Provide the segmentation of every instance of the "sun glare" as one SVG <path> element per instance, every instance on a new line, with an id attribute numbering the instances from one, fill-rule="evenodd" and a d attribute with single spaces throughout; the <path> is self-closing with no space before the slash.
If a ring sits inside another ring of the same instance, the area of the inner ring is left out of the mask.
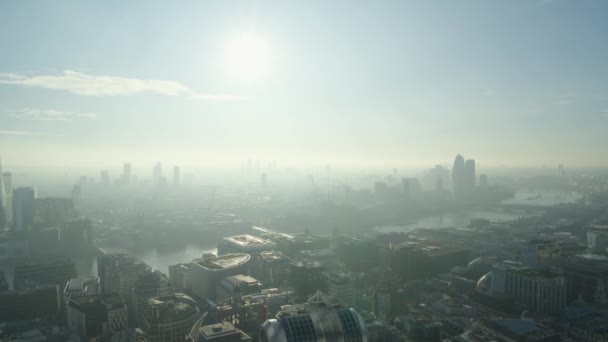
<path id="1" fill-rule="evenodd" d="M 226 48 L 225 59 L 228 68 L 231 74 L 241 79 L 250 80 L 259 79 L 266 73 L 271 61 L 269 47 L 265 40 L 258 36 L 252 33 L 247 33 L 237 37 L 228 44 Z"/>

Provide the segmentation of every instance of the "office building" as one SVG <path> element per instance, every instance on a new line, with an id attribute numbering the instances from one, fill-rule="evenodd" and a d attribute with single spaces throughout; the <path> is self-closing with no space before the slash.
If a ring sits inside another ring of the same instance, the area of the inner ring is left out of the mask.
<path id="1" fill-rule="evenodd" d="M 169 271 L 169 278 L 170 282 L 175 289 L 181 292 L 191 292 L 191 286 L 190 275 L 192 267 L 194 267 L 193 263 L 179 263 L 181 264 L 171 265 L 168 267 Z"/>
<path id="2" fill-rule="evenodd" d="M 190 297 L 184 294 L 178 293 L 170 295 L 150 298 L 145 301 L 140 311 L 140 315 L 142 319 L 140 327 L 146 334 L 146 340 L 150 342 L 179 342 L 184 341 L 189 334 L 192 328 L 201 317 L 201 313 L 196 302 Z"/>
<path id="3" fill-rule="evenodd" d="M 0 291 L 0 322 L 46 318 L 55 318 L 60 311 L 62 306 L 61 299 L 61 295 L 59 287 L 55 285 L 46 285 L 22 290 Z"/>
<path id="4" fill-rule="evenodd" d="M 322 290 L 326 290 L 326 280 L 324 275 L 325 267 L 317 262 L 305 260 L 293 261 L 290 264 L 289 282 L 294 291 L 295 296 L 297 300 L 305 301 L 304 300 L 318 291 Z"/>
<path id="5" fill-rule="evenodd" d="M 588 254 L 581 254 L 573 257 L 567 263 L 563 265 L 563 272 L 567 282 L 567 299 L 568 303 L 581 298 L 588 303 L 595 303 L 600 304 L 607 300 L 607 296 L 606 287 L 608 283 L 608 257 L 602 255 Z"/>
<path id="6" fill-rule="evenodd" d="M 73 261 L 65 259 L 58 260 L 49 261 L 16 266 L 14 270 L 14 289 L 21 289 L 43 285 L 56 285 L 63 289 L 69 280 L 76 277 L 76 268 Z"/>
<path id="7" fill-rule="evenodd" d="M 474 190 L 476 185 L 476 173 L 475 160 L 471 159 L 467 160 L 466 160 L 465 164 L 464 173 L 464 189 L 465 193 L 470 195 Z"/>
<path id="8" fill-rule="evenodd" d="M 534 239 L 534 240 L 526 241 L 522 243 L 520 257 L 522 265 L 532 268 L 541 267 L 545 265 L 551 259 L 557 258 L 559 255 L 560 249 L 558 241 Z"/>
<path id="9" fill-rule="evenodd" d="M 255 266 L 252 270 L 252 274 L 266 286 L 279 287 L 287 281 L 287 275 L 289 268 L 289 259 L 283 254 L 277 251 L 262 251 L 255 261 Z"/>
<path id="10" fill-rule="evenodd" d="M 13 193 L 13 225 L 15 231 L 20 232 L 30 231 L 33 227 L 34 221 L 34 211 L 35 189 L 28 187 L 22 187 L 14 190 Z"/>
<path id="11" fill-rule="evenodd" d="M 232 323 L 223 321 L 222 322 L 210 323 L 206 322 L 205 316 L 196 323 L 188 337 L 188 341 L 195 342 L 243 342 L 252 341 L 251 337 L 239 329 L 235 327 Z"/>
<path id="12" fill-rule="evenodd" d="M 328 297 L 332 302 L 345 305 L 347 307 L 355 307 L 355 295 L 354 282 L 352 278 L 349 274 L 331 272 L 327 274 L 328 290 Z"/>
<path id="13" fill-rule="evenodd" d="M 454 161 L 452 172 L 452 180 L 454 197 L 459 199 L 464 197 L 465 189 L 466 178 L 465 171 L 465 163 L 464 159 L 461 155 L 457 155 Z"/>
<path id="14" fill-rule="evenodd" d="M 243 296 L 255 293 L 260 291 L 262 287 L 259 281 L 252 277 L 240 274 L 226 277 L 219 281 L 216 291 L 216 299 L 218 302 L 231 300 L 232 299 L 239 299 Z"/>
<path id="15" fill-rule="evenodd" d="M 141 326 L 143 321 L 142 311 L 145 303 L 149 298 L 169 296 L 174 292 L 168 278 L 164 274 L 159 271 L 152 271 L 146 270 L 138 275 L 134 285 L 128 306 L 130 315 L 130 321 L 138 323 L 138 326 Z"/>
<path id="16" fill-rule="evenodd" d="M 290 305 L 286 306 L 277 314 L 276 318 L 266 320 L 263 324 L 260 339 L 267 342 L 316 341 L 367 341 L 367 333 L 364 320 L 354 309 L 329 305 L 326 299 L 319 300 L 322 294 L 316 293 L 306 304 Z"/>
<path id="17" fill-rule="evenodd" d="M 68 328 L 76 333 L 84 340 L 109 340 L 110 336 L 117 332 L 127 329 L 128 324 L 127 307 L 120 295 L 113 293 L 74 297 L 69 300 L 67 307 L 67 324 Z"/>
<path id="18" fill-rule="evenodd" d="M 608 250 L 608 226 L 604 225 L 592 225 L 585 228 L 586 232 L 588 251 L 593 254 L 607 254 Z"/>
<path id="19" fill-rule="evenodd" d="M 273 249 L 275 245 L 272 241 L 247 234 L 225 237 L 224 237 L 218 245 L 218 255 L 222 255 L 232 253 L 260 254 L 260 252 Z"/>
<path id="20" fill-rule="evenodd" d="M 0 207 L 4 207 L 4 211 L 0 213 L 0 228 L 4 226 L 9 227 L 13 226 L 13 197 L 12 178 L 12 174 L 8 172 L 2 172 L 0 164 L 0 188 L 3 187 L 4 190 L 0 189 L 0 197 L 2 192 L 4 193 L 4 197 L 0 199 Z M 1 223 L 3 219 L 4 223 Z"/>
<path id="21" fill-rule="evenodd" d="M 456 247 L 437 243 L 425 240 L 411 240 L 398 244 L 394 244 L 390 246 L 390 263 L 393 270 L 404 279 L 425 279 L 448 271 L 456 266 L 463 266 L 468 264 L 469 260 L 470 251 Z"/>
<path id="22" fill-rule="evenodd" d="M 242 254 L 237 253 L 233 254 L 227 254 L 215 257 L 213 256 L 192 261 L 193 266 L 190 270 L 190 278 L 191 290 L 194 295 L 201 299 L 216 298 L 216 289 L 220 280 L 228 276 L 240 274 L 248 274 L 249 263 L 251 258 L 249 254 Z"/>
<path id="23" fill-rule="evenodd" d="M 552 314 L 560 312 L 566 305 L 566 298 L 567 290 L 565 277 L 549 271 L 523 268 L 506 271 L 505 293 L 512 296 L 522 303 L 526 305 L 532 310 L 539 313 Z"/>
<path id="24" fill-rule="evenodd" d="M 134 286 L 139 274 L 150 270 L 150 267 L 140 260 L 123 249 L 110 249 L 100 248 L 101 255 L 97 258 L 98 262 L 98 274 L 101 280 L 101 287 L 102 293 L 118 293 L 128 303 L 131 294 L 131 290 Z"/>

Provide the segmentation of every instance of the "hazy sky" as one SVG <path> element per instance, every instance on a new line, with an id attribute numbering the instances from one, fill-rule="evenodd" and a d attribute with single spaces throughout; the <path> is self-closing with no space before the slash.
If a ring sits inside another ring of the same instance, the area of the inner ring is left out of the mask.
<path id="1" fill-rule="evenodd" d="M 117 165 L 126 160 L 205 164 L 219 162 L 239 163 L 248 158 L 275 159 L 295 164 L 300 162 L 417 165 L 450 162 L 457 152 L 477 159 L 480 164 L 534 164 L 563 162 L 569 165 L 607 165 L 608 128 L 608 1 L 515 1 L 199 1 L 0 1 L 0 154 L 7 165 L 100 163 Z"/>

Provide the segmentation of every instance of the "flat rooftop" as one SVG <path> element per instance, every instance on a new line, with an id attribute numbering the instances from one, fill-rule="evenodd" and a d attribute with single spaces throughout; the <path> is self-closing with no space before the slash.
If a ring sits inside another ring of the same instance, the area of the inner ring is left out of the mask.
<path id="1" fill-rule="evenodd" d="M 219 340 L 222 336 L 228 336 L 236 334 L 240 334 L 240 331 L 235 328 L 231 323 L 227 322 L 222 322 L 214 324 L 203 326 L 199 330 L 201 334 L 209 339 L 211 338 L 215 338 Z"/>
<path id="2" fill-rule="evenodd" d="M 441 255 L 461 252 L 465 252 L 467 250 L 456 247 L 445 245 L 434 242 L 423 240 L 409 240 L 411 241 L 406 241 L 398 245 L 400 249 L 401 248 L 409 249 L 418 251 L 425 254 L 429 256 L 437 256 Z"/>
<path id="3" fill-rule="evenodd" d="M 247 234 L 228 237 L 222 238 L 229 243 L 244 247 L 273 246 L 274 244 L 273 242 L 257 237 Z"/>
<path id="4" fill-rule="evenodd" d="M 241 253 L 236 253 L 232 254 L 228 254 L 217 257 L 202 259 L 194 260 L 193 263 L 203 268 L 210 270 L 219 270 L 232 268 L 243 264 L 250 260 L 250 255 Z"/>

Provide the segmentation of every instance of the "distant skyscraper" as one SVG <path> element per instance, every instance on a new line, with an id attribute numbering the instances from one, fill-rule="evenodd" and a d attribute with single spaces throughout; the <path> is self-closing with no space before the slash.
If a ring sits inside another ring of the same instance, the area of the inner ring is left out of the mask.
<path id="1" fill-rule="evenodd" d="M 454 162 L 452 172 L 452 178 L 453 188 L 454 194 L 456 198 L 462 198 L 464 193 L 465 171 L 465 164 L 464 159 L 461 155 L 457 155 Z"/>
<path id="2" fill-rule="evenodd" d="M 0 162 L 0 229 L 2 229 L 6 226 L 8 219 L 7 221 L 6 206 L 6 191 L 4 183 L 4 179 L 2 169 L 1 160 Z"/>
<path id="3" fill-rule="evenodd" d="M 132 175 L 131 163 L 125 163 L 123 166 L 123 176 L 122 174 L 124 184 L 130 184 Z"/>
<path id="4" fill-rule="evenodd" d="M 15 230 L 19 232 L 29 230 L 32 228 L 34 216 L 34 209 L 35 189 L 28 187 L 22 187 L 14 190 L 13 195 L 13 217 Z"/>
<path id="5" fill-rule="evenodd" d="M 5 210 L 4 211 L 6 223 L 5 224 L 10 227 L 13 223 L 13 195 L 12 178 L 12 174 L 8 172 L 2 173 L 0 169 L 1 181 L 3 181 L 5 194 L 4 201 Z"/>
<path id="6" fill-rule="evenodd" d="M 176 165 L 173 169 L 173 184 L 174 186 L 178 186 L 180 183 L 180 167 Z"/>
<path id="7" fill-rule="evenodd" d="M 476 179 L 475 160 L 471 159 L 467 160 L 466 159 L 464 170 L 464 190 L 467 194 L 471 193 L 474 189 L 476 184 Z"/>

